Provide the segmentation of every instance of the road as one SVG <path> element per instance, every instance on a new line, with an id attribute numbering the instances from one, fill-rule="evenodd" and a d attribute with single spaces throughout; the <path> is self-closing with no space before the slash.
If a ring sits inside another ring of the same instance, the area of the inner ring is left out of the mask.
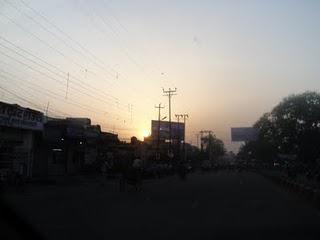
<path id="1" fill-rule="evenodd" d="M 113 181 L 103 184 L 99 181 L 90 179 L 71 184 L 46 186 L 30 186 L 21 194 L 12 193 L 5 195 L 6 199 L 22 217 L 26 221 L 32 225 L 46 239 L 174 239 L 232 239 L 236 238 L 257 239 L 320 239 L 320 212 L 274 184 L 258 174 L 245 172 L 223 172 L 203 174 L 197 173 L 188 176 L 187 180 L 183 181 L 176 177 L 170 177 L 158 180 L 150 180 L 144 184 L 142 192 L 135 192 L 132 188 L 125 192 L 119 192 L 118 185 Z"/>

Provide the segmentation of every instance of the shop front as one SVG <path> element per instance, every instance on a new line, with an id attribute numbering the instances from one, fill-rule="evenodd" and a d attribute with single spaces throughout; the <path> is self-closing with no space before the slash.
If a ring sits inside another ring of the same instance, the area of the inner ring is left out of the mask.
<path id="1" fill-rule="evenodd" d="M 33 176 L 33 168 L 38 150 L 37 145 L 41 142 L 43 127 L 43 113 L 31 109 L 25 108 L 15 104 L 11 104 L 0 102 L 0 170 L 1 176 L 6 175 L 12 175 L 17 174 L 23 177 L 29 178 Z"/>

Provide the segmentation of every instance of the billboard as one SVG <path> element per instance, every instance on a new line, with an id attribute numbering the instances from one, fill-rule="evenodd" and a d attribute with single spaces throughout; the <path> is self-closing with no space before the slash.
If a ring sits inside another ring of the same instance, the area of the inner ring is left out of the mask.
<path id="1" fill-rule="evenodd" d="M 43 113 L 42 113 L 38 111 L 26 108 L 24 108 L 18 105 L 14 104 L 9 104 L 2 102 L 0 102 L 0 126 L 11 127 L 32 130 L 43 130 L 43 123 L 44 117 Z"/>
<path id="2" fill-rule="evenodd" d="M 258 136 L 258 131 L 256 128 L 248 127 L 241 127 L 237 128 L 231 128 L 231 137 L 232 141 L 238 142 L 241 141 L 252 141 L 257 140 Z"/>
<path id="3" fill-rule="evenodd" d="M 172 122 L 171 123 L 172 139 L 177 140 L 184 140 L 184 135 L 185 127 L 184 123 Z M 160 140 L 169 140 L 170 138 L 170 126 L 169 122 L 165 121 L 160 121 Z M 159 121 L 153 120 L 152 119 L 151 128 L 151 135 L 153 139 L 157 139 L 158 137 Z"/>

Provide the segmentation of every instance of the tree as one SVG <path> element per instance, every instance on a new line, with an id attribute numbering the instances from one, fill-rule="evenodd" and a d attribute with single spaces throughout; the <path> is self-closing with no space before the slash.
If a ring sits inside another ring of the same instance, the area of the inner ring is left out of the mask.
<path id="1" fill-rule="evenodd" d="M 259 130 L 259 136 L 258 141 L 250 142 L 240 149 L 240 155 L 244 156 L 249 151 L 261 159 L 272 158 L 278 153 L 296 155 L 301 162 L 313 164 L 320 155 L 320 94 L 316 92 L 306 92 L 304 93 L 290 96 L 285 98 L 269 113 L 264 114 L 253 126 Z"/>
<path id="2" fill-rule="evenodd" d="M 212 134 L 209 135 L 203 138 L 203 140 L 205 152 L 208 158 L 213 157 L 211 158 L 216 158 L 224 155 L 226 151 L 225 148 L 223 141 L 219 139 L 214 135 L 210 135 Z"/>
<path id="3" fill-rule="evenodd" d="M 320 150 L 319 146 L 320 140 L 320 94 L 316 92 L 307 92 L 297 95 L 292 95 L 286 98 L 272 110 L 272 121 L 275 129 L 274 136 L 280 152 L 294 154 L 296 154 L 302 162 L 314 162 L 320 155 Z"/>

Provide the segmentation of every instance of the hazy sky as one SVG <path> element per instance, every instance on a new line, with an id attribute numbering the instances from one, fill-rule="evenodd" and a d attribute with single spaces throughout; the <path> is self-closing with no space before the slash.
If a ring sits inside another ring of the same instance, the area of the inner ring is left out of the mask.
<path id="1" fill-rule="evenodd" d="M 269 111 L 285 96 L 307 90 L 319 90 L 320 84 L 320 1 L 280 1 L 255 1 L 225 0 L 192 1 L 102 0 L 59 0 L 54 1 L 0 0 L 0 100 L 17 103 L 44 111 L 49 102 L 49 115 L 89 117 L 96 123 L 101 124 L 104 130 L 117 132 L 122 139 L 135 135 L 140 138 L 150 130 L 150 121 L 157 118 L 157 111 L 153 106 L 161 102 L 168 107 L 168 99 L 162 96 L 162 89 L 178 87 L 177 96 L 172 97 L 173 113 L 188 113 L 190 117 L 187 124 L 187 141 L 196 144 L 195 134 L 201 129 L 211 129 L 224 140 L 229 149 L 235 149 L 238 145 L 230 143 L 230 127 L 250 126 L 265 112 Z M 168 116 L 167 107 L 162 114 Z"/>

